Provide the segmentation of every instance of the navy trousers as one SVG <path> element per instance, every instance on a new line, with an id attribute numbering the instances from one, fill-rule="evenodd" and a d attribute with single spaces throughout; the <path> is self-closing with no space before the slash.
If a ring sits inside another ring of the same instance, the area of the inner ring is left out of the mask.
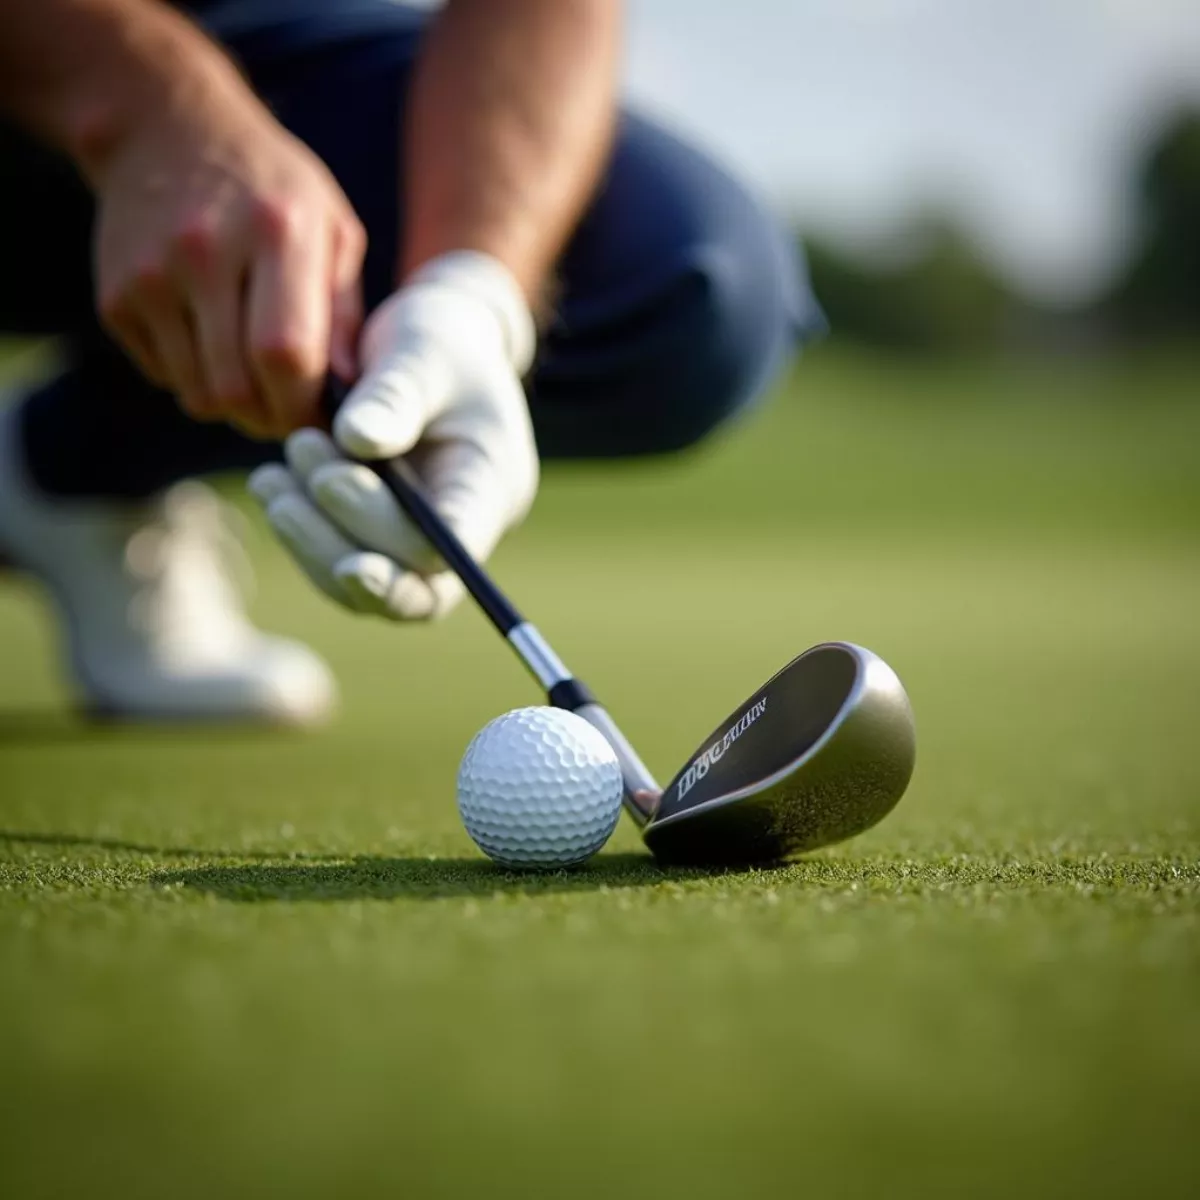
<path id="1" fill-rule="evenodd" d="M 671 451 L 692 444 L 754 400 L 779 370 L 796 341 L 821 329 L 822 317 L 807 287 L 796 249 L 752 198 L 714 162 L 652 122 L 626 112 L 602 183 L 558 266 L 558 314 L 544 334 L 527 390 L 542 457 L 627 456 Z M 0 333 L 61 336 L 71 356 L 67 372 L 25 402 L 23 425 L 31 472 L 42 487 L 57 494 L 141 497 L 188 475 L 251 467 L 278 455 L 278 447 L 246 439 L 228 428 L 191 422 L 166 395 L 144 381 L 98 326 L 93 309 L 90 242 L 93 215 L 91 198 L 68 164 L 11 128 L 0 126 Z M 368 310 L 391 292 L 404 207 L 399 158 L 405 94 L 420 43 L 423 20 L 387 4 L 374 24 L 290 38 L 284 24 L 226 36 L 228 46 L 279 119 L 328 163 L 366 226 L 370 238 L 363 283 Z"/>

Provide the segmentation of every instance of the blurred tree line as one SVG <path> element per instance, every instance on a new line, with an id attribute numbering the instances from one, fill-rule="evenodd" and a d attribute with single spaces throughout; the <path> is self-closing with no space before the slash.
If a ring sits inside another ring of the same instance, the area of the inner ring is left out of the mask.
<path id="1" fill-rule="evenodd" d="M 896 262 L 880 263 L 849 255 L 820 238 L 805 238 L 812 280 L 837 337 L 916 352 L 963 353 L 1002 349 L 1050 349 L 1083 345 L 1143 343 L 1156 340 L 1200 344 L 1200 111 L 1183 111 L 1167 122 L 1141 159 L 1135 184 L 1143 220 L 1142 238 L 1127 267 L 1106 293 L 1090 303 L 1068 310 L 1041 305 L 1011 289 L 989 268 L 971 241 L 949 221 L 935 216 L 923 218 L 914 231 L 913 252 Z"/>

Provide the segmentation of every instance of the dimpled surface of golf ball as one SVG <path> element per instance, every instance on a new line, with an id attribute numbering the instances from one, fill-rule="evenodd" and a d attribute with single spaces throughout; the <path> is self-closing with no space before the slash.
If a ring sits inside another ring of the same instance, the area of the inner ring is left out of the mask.
<path id="1" fill-rule="evenodd" d="M 475 736 L 464 754 L 456 780 L 459 811 L 469 835 L 488 856 L 504 866 L 551 870 L 581 862 L 599 850 L 610 837 L 621 811 L 622 777 L 616 755 L 603 735 L 576 714 L 549 706 L 515 709 L 491 721 Z"/>

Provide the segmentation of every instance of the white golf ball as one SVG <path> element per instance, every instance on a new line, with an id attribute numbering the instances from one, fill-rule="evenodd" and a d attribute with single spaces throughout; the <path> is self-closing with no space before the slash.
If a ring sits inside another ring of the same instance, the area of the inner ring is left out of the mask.
<path id="1" fill-rule="evenodd" d="M 576 714 L 552 707 L 530 707 L 513 710 L 491 721 L 474 737 L 463 757 L 457 777 L 457 805 L 469 835 L 486 854 L 504 866 L 550 869 L 579 863 L 599 850 L 609 838 L 621 813 L 622 777 L 616 754 L 601 733 Z"/>

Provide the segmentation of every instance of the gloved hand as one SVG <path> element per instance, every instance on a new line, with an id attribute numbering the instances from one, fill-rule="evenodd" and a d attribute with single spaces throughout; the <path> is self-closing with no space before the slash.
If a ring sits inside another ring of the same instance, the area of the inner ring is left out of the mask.
<path id="1" fill-rule="evenodd" d="M 318 429 L 301 429 L 285 441 L 286 466 L 271 464 L 255 470 L 248 483 L 277 535 L 316 585 L 345 607 L 394 619 L 420 619 L 444 615 L 461 596 L 463 590 L 373 471 L 360 463 L 404 454 L 419 473 L 436 508 L 477 560 L 486 559 L 503 534 L 526 515 L 536 492 L 539 465 L 521 378 L 532 362 L 536 334 L 529 308 L 516 282 L 499 262 L 479 252 L 459 251 L 432 260 L 368 318 L 360 345 L 362 374 L 333 421 L 333 439 Z"/>

